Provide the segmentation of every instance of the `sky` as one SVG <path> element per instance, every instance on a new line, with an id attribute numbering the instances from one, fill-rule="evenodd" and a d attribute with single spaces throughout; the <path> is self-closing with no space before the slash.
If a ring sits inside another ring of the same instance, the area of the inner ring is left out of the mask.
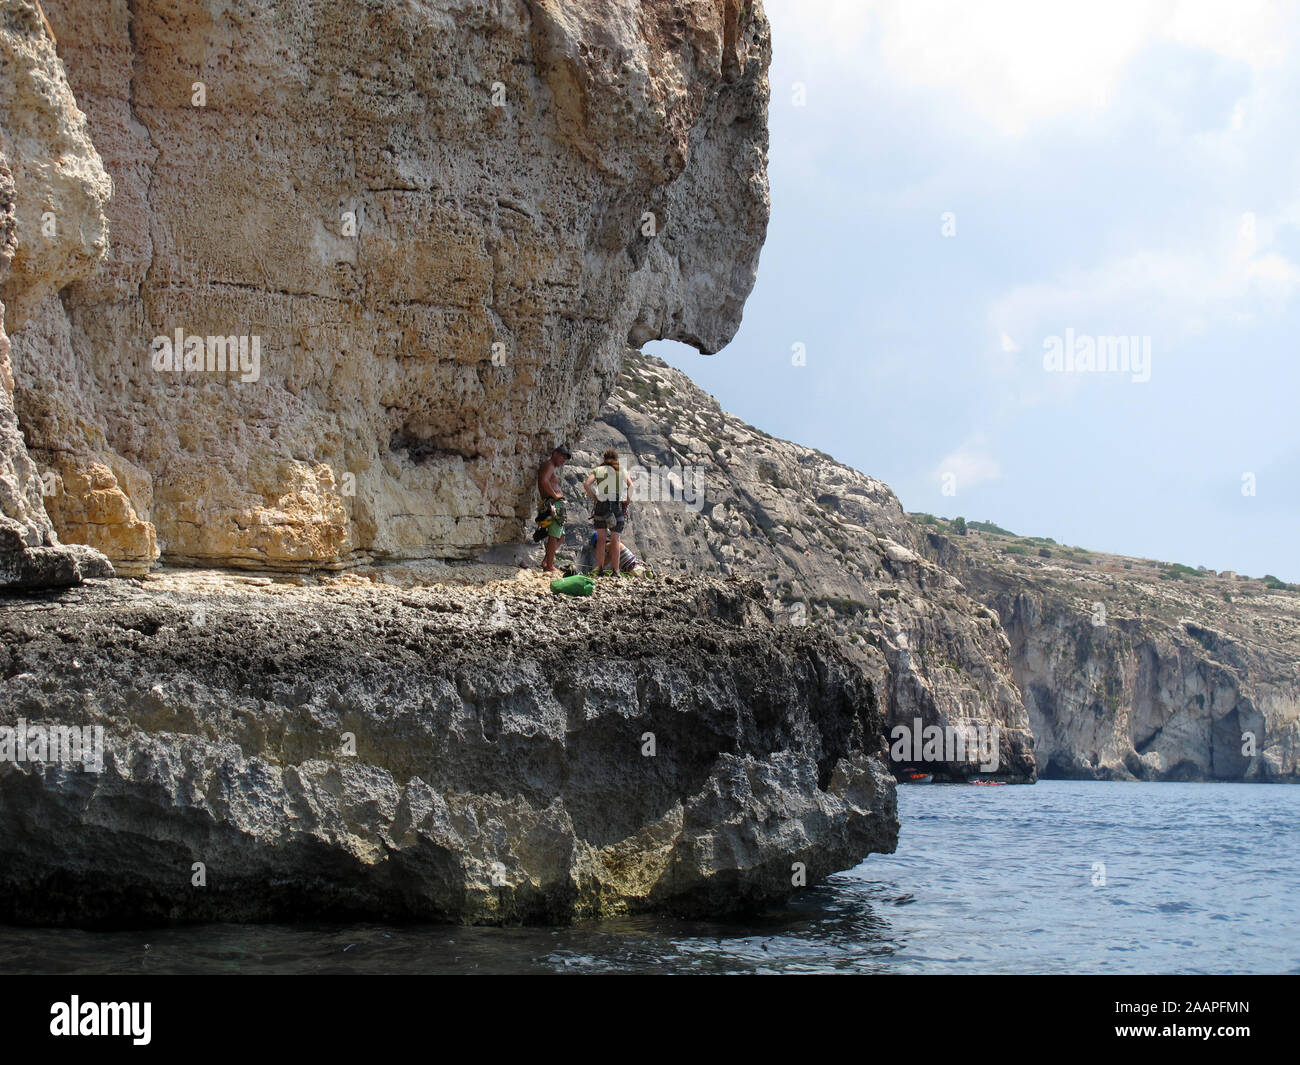
<path id="1" fill-rule="evenodd" d="M 1012 531 L 1100 550 L 1300 582 L 1300 119 L 1300 14 L 1295 3 L 1029 0 L 766 0 L 773 40 L 770 122 L 771 220 L 755 286 L 735 340 L 713 357 L 669 341 L 644 346 L 688 374 L 733 413 L 774 436 L 817 448 L 891 485 L 907 510 L 994 521 Z"/>

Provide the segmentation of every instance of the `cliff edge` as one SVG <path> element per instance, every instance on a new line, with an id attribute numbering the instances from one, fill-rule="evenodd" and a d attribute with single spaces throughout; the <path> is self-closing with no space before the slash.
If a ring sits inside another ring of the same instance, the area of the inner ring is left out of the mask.
<path id="1" fill-rule="evenodd" d="M 92 272 L 107 252 L 107 221 L 103 213 L 112 185 L 88 136 L 85 118 L 76 105 L 47 24 L 37 3 L 6 0 L 0 4 L 0 587 L 46 587 L 73 584 L 88 576 L 112 575 L 113 569 L 100 553 L 78 543 L 62 544 L 46 511 L 45 497 L 53 487 L 53 476 L 43 476 L 31 458 L 14 407 L 16 382 L 9 333 L 25 324 L 35 307 L 71 282 Z"/>
<path id="2" fill-rule="evenodd" d="M 6 42 L 38 38 L 66 97 L 59 120 L 31 142 L 32 159 L 51 172 L 67 160 L 73 130 L 96 198 L 50 200 L 17 212 L 18 249 L 42 247 L 42 214 L 98 247 L 111 229 L 112 255 L 89 271 L 45 271 L 46 282 L 3 293 L 12 348 L 13 404 L 32 458 L 49 481 L 45 507 L 60 538 L 101 549 L 124 575 L 141 575 L 156 563 L 309 571 L 389 560 L 474 557 L 485 548 L 517 540 L 530 513 L 533 471 L 556 442 L 576 436 L 611 391 L 625 351 L 662 336 L 715 352 L 736 332 L 766 231 L 769 31 L 760 3 L 735 0 L 440 0 L 430 3 L 303 4 L 294 0 L 235 0 L 215 6 L 192 0 L 45 0 L 0 0 Z M 30 126 L 33 97 L 0 93 L 0 129 Z"/>
<path id="3" fill-rule="evenodd" d="M 773 625 L 757 583 L 732 580 L 603 581 L 589 600 L 555 596 L 537 573 L 473 588 L 375 586 L 357 577 L 301 585 L 213 572 L 168 572 L 144 582 L 96 581 L 57 593 L 0 596 L 0 723 L 26 729 L 23 752 L 11 745 L 0 765 L 0 920 L 63 924 L 365 917 L 482 923 L 549 922 L 654 909 L 713 916 L 751 912 L 896 844 L 894 782 L 880 759 L 881 720 L 873 687 L 828 635 Z M 53 758 L 52 738 L 62 726 L 86 738 L 80 763 Z M 100 764 L 84 765 L 101 734 Z"/>

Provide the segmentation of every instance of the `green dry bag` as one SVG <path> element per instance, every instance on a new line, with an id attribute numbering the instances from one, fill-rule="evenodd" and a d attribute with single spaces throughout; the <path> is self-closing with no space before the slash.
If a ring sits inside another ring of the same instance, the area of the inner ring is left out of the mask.
<path id="1" fill-rule="evenodd" d="M 594 581 L 588 576 L 580 574 L 568 577 L 560 578 L 552 581 L 550 585 L 552 593 L 576 596 L 589 596 L 593 594 L 594 588 Z"/>

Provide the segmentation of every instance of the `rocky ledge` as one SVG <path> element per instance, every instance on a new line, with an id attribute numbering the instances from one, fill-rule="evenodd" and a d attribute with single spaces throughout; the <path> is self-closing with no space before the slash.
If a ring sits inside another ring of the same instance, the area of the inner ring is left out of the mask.
<path id="1" fill-rule="evenodd" d="M 898 828 L 893 781 L 880 759 L 882 722 L 873 685 L 825 633 L 773 625 L 758 582 L 686 578 L 601 582 L 592 599 L 557 598 L 534 572 L 475 587 L 391 587 L 349 577 L 293 582 L 190 571 L 138 582 L 93 580 L 72 589 L 0 597 L 0 727 L 60 726 L 103 727 L 102 767 L 21 757 L 13 746 L 0 764 L 0 920 L 81 925 L 356 916 L 478 923 L 547 922 L 648 910 L 717 915 L 751 912 L 895 845 Z"/>

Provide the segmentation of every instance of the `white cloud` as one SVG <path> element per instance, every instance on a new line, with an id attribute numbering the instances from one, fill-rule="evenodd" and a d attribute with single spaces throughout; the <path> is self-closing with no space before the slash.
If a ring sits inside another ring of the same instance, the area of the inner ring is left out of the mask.
<path id="1" fill-rule="evenodd" d="M 988 451 L 983 437 L 979 436 L 964 443 L 944 457 L 934 470 L 933 476 L 942 483 L 950 479 L 958 494 L 1001 477 L 1001 465 Z"/>
<path id="2" fill-rule="evenodd" d="M 777 28 L 776 45 L 788 44 L 806 64 L 839 60 L 849 77 L 860 78 L 874 48 L 893 79 L 907 87 L 949 90 L 1000 133 L 1018 137 L 1035 121 L 1071 112 L 1098 112 L 1108 104 L 1122 72 L 1147 46 L 1164 41 L 1208 52 L 1261 69 L 1281 63 L 1293 36 L 1294 4 L 1262 0 L 1150 0 L 862 0 L 769 0 L 767 7 Z"/>
<path id="3" fill-rule="evenodd" d="M 832 53 L 860 60 L 876 18 L 872 3 L 861 0 L 765 0 L 764 7 L 773 28 L 775 47 L 784 51 L 784 46 L 792 46 L 825 54 Z"/>
<path id="4" fill-rule="evenodd" d="M 1206 49 L 1258 69 L 1278 65 L 1286 55 L 1289 24 L 1295 13 L 1294 4 L 1288 0 L 1232 0 L 1231 4 L 1220 0 L 1181 0 L 1177 3 L 1156 5 L 1171 8 L 1162 27 L 1165 36 L 1179 44 Z"/>
<path id="5" fill-rule="evenodd" d="M 1181 249 L 1140 250 L 1090 269 L 1071 271 L 1054 280 L 1016 286 L 996 301 L 989 313 L 990 326 L 998 337 L 1017 336 L 1035 353 L 1040 353 L 1043 337 L 1062 334 L 1067 328 L 1095 335 L 1152 335 L 1164 348 L 1183 337 L 1202 332 L 1215 320 L 1247 323 L 1263 315 L 1278 314 L 1300 291 L 1300 267 L 1267 245 L 1276 223 L 1247 216 L 1245 220 L 1226 218 L 1209 250 Z M 991 370 L 1009 370 L 1015 364 L 1005 358 L 1006 345 L 1000 342 L 987 355 Z"/>

